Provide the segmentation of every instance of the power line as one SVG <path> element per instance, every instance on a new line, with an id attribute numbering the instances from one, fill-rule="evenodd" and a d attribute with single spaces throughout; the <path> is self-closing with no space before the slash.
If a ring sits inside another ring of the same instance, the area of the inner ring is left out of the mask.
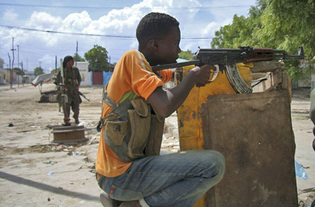
<path id="1" fill-rule="evenodd" d="M 29 4 L 22 4 L 4 3 L 0 3 L 0 5 L 6 6 L 21 7 L 32 7 L 51 8 L 56 8 L 75 9 L 121 9 L 125 7 L 123 6 L 116 6 L 118 7 L 112 6 L 76 6 L 72 5 L 70 6 L 50 5 Z M 178 9 L 182 10 L 189 9 L 197 9 L 204 10 L 218 8 L 230 8 L 245 7 L 252 6 L 247 4 L 248 5 L 243 4 L 245 5 L 221 5 L 201 6 L 181 7 L 177 7 L 167 8 L 170 9 Z M 162 7 L 153 7 L 156 8 L 165 8 L 161 6 Z"/>
<path id="2" fill-rule="evenodd" d="M 135 36 L 117 35 L 110 35 L 92 34 L 82 33 L 68 32 L 64 32 L 49 30 L 39 29 L 29 28 L 14 26 L 4 25 L 0 25 L 0 27 L 5 27 L 9 29 L 16 29 L 29 31 L 38 32 L 43 32 L 55 34 L 63 34 L 70 35 L 89 36 L 99 37 L 116 38 L 133 39 L 137 38 Z M 196 37 L 186 37 L 188 38 L 183 37 L 180 39 L 197 40 L 208 40 L 212 38 Z"/>
<path id="3" fill-rule="evenodd" d="M 6 6 L 23 7 L 38 7 L 51 8 L 55 8 L 76 9 L 118 9 L 123 7 L 100 7 L 84 6 L 66 6 L 50 5 L 44 5 L 24 4 L 20 4 L 4 3 L 0 3 L 0 5 Z"/>
<path id="4" fill-rule="evenodd" d="M 4 25 L 0 25 L 0 27 L 5 27 L 11 29 L 17 29 L 29 31 L 42 32 L 50 33 L 55 34 L 62 34 L 75 35 L 92 36 L 104 37 L 115 38 L 123 38 L 132 39 L 136 37 L 132 36 L 114 35 L 110 35 L 92 34 L 83 33 L 67 32 L 62 32 L 58 31 L 50 30 L 39 29 L 29 28 L 14 26 Z"/>

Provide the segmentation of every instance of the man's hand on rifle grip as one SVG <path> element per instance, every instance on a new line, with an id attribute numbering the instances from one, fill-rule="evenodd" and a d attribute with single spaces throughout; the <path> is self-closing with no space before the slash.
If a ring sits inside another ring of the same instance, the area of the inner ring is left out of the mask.
<path id="1" fill-rule="evenodd" d="M 196 74 L 196 86 L 198 87 L 202 87 L 206 85 L 209 81 L 211 73 L 211 70 L 215 70 L 215 69 L 214 65 L 201 65 L 203 66 L 198 66 L 192 69 Z"/>

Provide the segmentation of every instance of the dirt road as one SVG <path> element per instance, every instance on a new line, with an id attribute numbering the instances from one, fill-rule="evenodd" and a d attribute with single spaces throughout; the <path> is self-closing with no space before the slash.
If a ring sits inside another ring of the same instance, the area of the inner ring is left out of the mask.
<path id="1" fill-rule="evenodd" d="M 101 191 L 95 182 L 94 166 L 100 133 L 95 130 L 100 114 L 101 87 L 82 87 L 80 91 L 90 99 L 90 103 L 84 99 L 80 107 L 80 122 L 86 127 L 85 136 L 90 140 L 84 144 L 64 145 L 52 143 L 53 137 L 50 126 L 62 124 L 63 114 L 59 112 L 57 103 L 38 103 L 40 96 L 39 89 L 31 85 L 13 86 L 13 90 L 8 86 L 0 86 L 0 161 L 0 206 L 12 207 L 23 206 L 30 206 L 34 207 L 51 206 L 101 207 L 98 196 Z M 315 153 L 311 147 L 313 136 L 312 131 L 313 125 L 309 118 L 309 110 L 310 106 L 309 97 L 310 89 L 293 91 L 292 110 L 292 121 L 296 142 L 296 161 L 304 167 L 308 177 L 307 181 L 297 177 L 297 181 L 301 203 L 308 203 L 314 198 L 315 184 L 315 166 L 314 159 Z M 178 151 L 178 138 L 174 132 L 171 137 L 167 136 L 163 143 L 163 150 Z M 44 84 L 42 90 L 45 91 L 54 89 L 54 84 Z M 177 126 L 176 117 L 172 116 L 167 122 L 170 125 Z"/>

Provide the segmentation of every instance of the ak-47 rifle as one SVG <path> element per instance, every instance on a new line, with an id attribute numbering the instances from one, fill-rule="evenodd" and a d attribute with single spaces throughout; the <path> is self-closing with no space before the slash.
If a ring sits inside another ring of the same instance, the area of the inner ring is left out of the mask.
<path id="1" fill-rule="evenodd" d="M 60 62 L 60 73 L 61 77 L 59 85 L 60 85 L 61 91 L 61 101 L 63 106 L 68 102 L 68 98 L 66 92 L 65 94 L 65 90 L 64 85 L 65 87 L 64 80 L 64 74 L 63 61 L 61 57 Z M 59 106 L 59 112 L 60 110 L 60 104 Z"/>
<path id="2" fill-rule="evenodd" d="M 90 98 L 89 100 L 84 94 L 79 91 L 78 90 L 79 95 L 86 99 L 86 100 L 90 102 Z"/>
<path id="3" fill-rule="evenodd" d="M 79 92 L 77 93 L 88 101 L 90 102 L 90 100 L 81 92 L 75 88 L 71 85 L 67 85 L 68 89 L 73 92 Z"/>
<path id="4" fill-rule="evenodd" d="M 282 50 L 267 48 L 240 47 L 239 49 L 200 49 L 194 54 L 192 62 L 190 61 L 179 63 L 160 65 L 150 67 L 155 71 L 192 65 L 196 65 L 199 66 L 207 64 L 212 65 L 218 65 L 217 69 L 214 73 L 211 82 L 215 80 L 219 71 L 225 72 L 230 82 L 234 89 L 240 93 L 251 93 L 252 89 L 248 87 L 244 81 L 241 77 L 236 67 L 236 63 L 243 63 L 263 61 L 280 60 L 282 61 L 286 59 L 305 59 L 303 48 L 301 45 L 299 48 L 298 55 L 290 55 L 284 50 Z"/>

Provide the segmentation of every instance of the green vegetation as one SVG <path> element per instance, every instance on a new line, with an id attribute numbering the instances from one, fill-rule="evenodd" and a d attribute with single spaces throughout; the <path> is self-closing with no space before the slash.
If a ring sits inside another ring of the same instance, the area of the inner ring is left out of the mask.
<path id="1" fill-rule="evenodd" d="M 107 50 L 103 47 L 102 46 L 94 45 L 94 47 L 84 54 L 85 59 L 89 62 L 89 70 L 95 72 L 99 72 L 104 71 L 108 72 L 110 69 L 108 59 L 108 54 Z"/>
<path id="2" fill-rule="evenodd" d="M 251 7 L 248 17 L 234 15 L 232 24 L 221 27 L 220 30 L 215 32 L 215 38 L 212 39 L 211 46 L 213 48 L 237 48 L 240 46 L 250 46 L 260 48 L 270 48 L 286 50 L 287 53 L 292 54 L 297 54 L 298 47 L 302 44 L 307 59 L 310 60 L 314 57 L 315 53 L 315 2 L 312 0 L 304 0 L 300 1 L 296 0 L 257 0 L 256 5 Z M 309 61 L 311 63 L 304 67 L 299 67 L 300 61 L 291 61 L 286 62 L 286 68 L 293 81 L 309 76 L 314 68 L 314 62 Z"/>

